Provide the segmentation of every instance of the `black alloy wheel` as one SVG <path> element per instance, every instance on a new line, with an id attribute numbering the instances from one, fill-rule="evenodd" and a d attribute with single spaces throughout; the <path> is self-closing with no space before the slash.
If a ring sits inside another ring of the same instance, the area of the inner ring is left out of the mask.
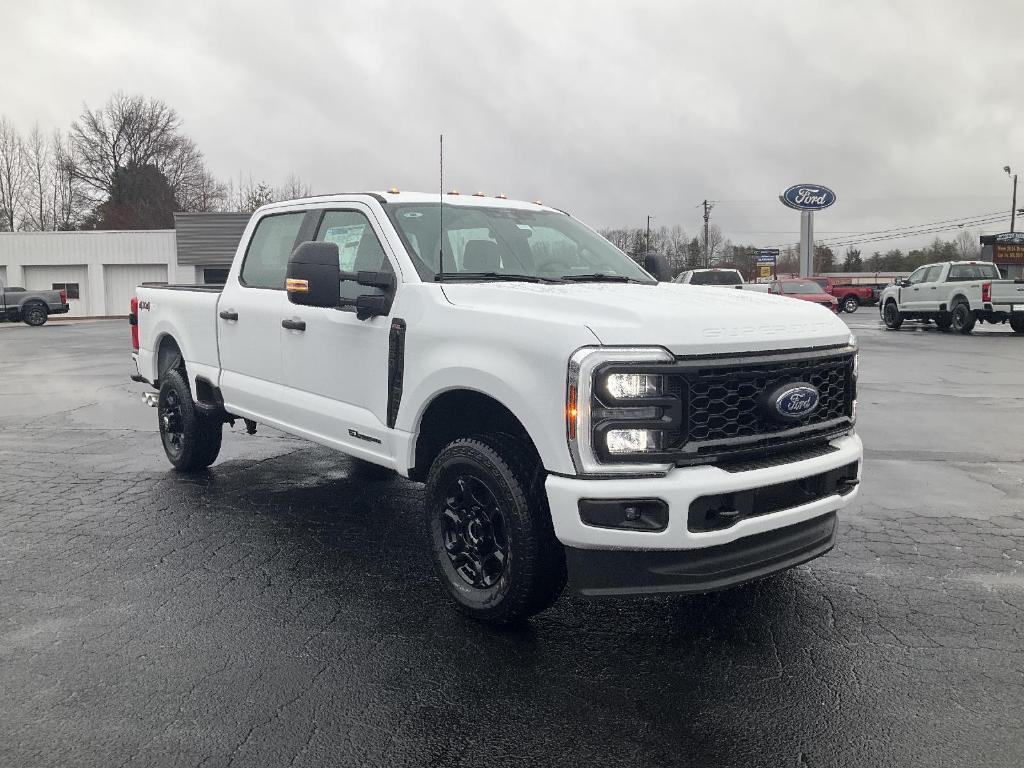
<path id="1" fill-rule="evenodd" d="M 26 324 L 30 326 L 37 327 L 44 325 L 48 317 L 48 310 L 44 305 L 38 302 L 32 302 L 24 309 L 23 319 Z"/>
<path id="2" fill-rule="evenodd" d="M 898 330 L 903 322 L 902 316 L 898 309 L 897 304 L 893 301 L 888 301 L 883 308 L 883 319 L 886 327 L 892 330 Z"/>
<path id="3" fill-rule="evenodd" d="M 158 409 L 159 427 L 165 450 L 172 462 L 183 453 L 184 449 L 185 436 L 183 424 L 181 400 L 178 392 L 173 389 L 169 389 L 159 400 Z"/>
<path id="4" fill-rule="evenodd" d="M 971 334 L 976 323 L 976 316 L 970 309 L 969 305 L 963 301 L 954 306 L 951 315 L 951 326 L 954 331 L 963 334 Z"/>
<path id="5" fill-rule="evenodd" d="M 445 551 L 454 570 L 465 583 L 477 589 L 488 589 L 498 582 L 505 569 L 509 553 L 509 546 L 506 522 L 493 494 L 483 481 L 469 474 L 460 474 L 447 487 L 442 521 Z"/>
<path id="6" fill-rule="evenodd" d="M 207 467 L 217 459 L 222 441 L 222 420 L 216 417 L 203 414 L 195 404 L 184 374 L 180 369 L 167 369 L 161 375 L 157 407 L 158 423 L 162 443 L 168 459 L 175 468 L 181 471 L 193 471 Z"/>

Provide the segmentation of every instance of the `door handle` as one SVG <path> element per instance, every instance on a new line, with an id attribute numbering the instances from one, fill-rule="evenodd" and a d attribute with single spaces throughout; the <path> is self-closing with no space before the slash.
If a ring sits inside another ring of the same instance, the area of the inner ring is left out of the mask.
<path id="1" fill-rule="evenodd" d="M 225 310 L 219 312 L 219 317 L 224 320 L 234 321 L 238 321 L 238 313 L 233 311 L 229 311 Z"/>
<path id="2" fill-rule="evenodd" d="M 937 290 L 937 287 L 934 286 L 929 289 L 931 290 Z"/>
<path id="3" fill-rule="evenodd" d="M 306 325 L 304 321 L 300 320 L 293 320 L 287 319 L 281 322 L 282 327 L 289 330 L 302 331 L 306 330 Z"/>

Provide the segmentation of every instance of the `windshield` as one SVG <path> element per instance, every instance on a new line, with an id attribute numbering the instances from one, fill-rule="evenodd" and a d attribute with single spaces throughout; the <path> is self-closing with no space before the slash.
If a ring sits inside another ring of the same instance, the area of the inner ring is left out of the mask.
<path id="1" fill-rule="evenodd" d="M 691 277 L 690 284 L 695 285 L 741 285 L 743 282 L 738 272 L 731 270 L 713 270 L 715 271 L 694 272 Z"/>
<path id="2" fill-rule="evenodd" d="M 822 294 L 827 293 L 816 282 L 809 280 L 801 280 L 799 281 L 791 281 L 781 283 L 782 292 L 785 294 Z"/>
<path id="3" fill-rule="evenodd" d="M 542 281 L 634 281 L 653 285 L 656 281 L 627 256 L 602 237 L 569 216 L 559 212 L 449 205 L 443 205 L 443 236 L 440 241 L 440 250 L 443 256 L 443 276 L 439 278 L 439 234 L 442 220 L 440 203 L 390 204 L 385 209 L 403 239 L 423 279 L 511 279 L 515 276 Z"/>

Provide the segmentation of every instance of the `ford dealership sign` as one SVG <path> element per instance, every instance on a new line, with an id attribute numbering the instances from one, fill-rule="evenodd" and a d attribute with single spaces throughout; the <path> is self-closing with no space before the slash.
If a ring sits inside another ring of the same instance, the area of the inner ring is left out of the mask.
<path id="1" fill-rule="evenodd" d="M 791 208 L 803 211 L 815 211 L 827 208 L 836 201 L 836 195 L 832 190 L 822 185 L 806 184 L 800 184 L 788 188 L 780 197 L 781 202 Z"/>

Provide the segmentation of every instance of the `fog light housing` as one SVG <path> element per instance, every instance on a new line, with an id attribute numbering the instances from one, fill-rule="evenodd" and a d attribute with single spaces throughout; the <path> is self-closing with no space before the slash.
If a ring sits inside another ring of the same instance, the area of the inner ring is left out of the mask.
<path id="1" fill-rule="evenodd" d="M 662 450 L 664 433 L 660 430 L 642 429 L 612 429 L 607 431 L 605 439 L 609 454 L 616 455 L 639 454 L 657 452 Z"/>
<path id="2" fill-rule="evenodd" d="M 667 528 L 669 516 L 669 506 L 663 499 L 582 499 L 577 503 L 581 522 L 587 526 L 653 532 L 663 531 Z"/>

